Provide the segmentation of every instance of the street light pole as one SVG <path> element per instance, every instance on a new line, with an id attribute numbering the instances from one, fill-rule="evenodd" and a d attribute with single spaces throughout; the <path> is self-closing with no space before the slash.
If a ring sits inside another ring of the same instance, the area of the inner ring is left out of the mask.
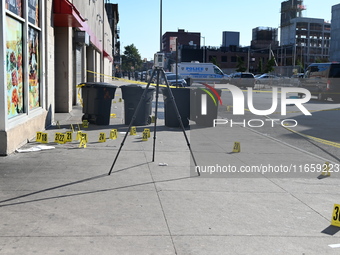
<path id="1" fill-rule="evenodd" d="M 205 49 L 205 37 L 201 36 L 204 40 L 203 51 L 203 63 L 205 63 L 205 54 L 206 56 L 205 52 L 206 54 Z"/>
<path id="2" fill-rule="evenodd" d="M 160 0 L 160 52 L 162 52 L 162 0 Z"/>

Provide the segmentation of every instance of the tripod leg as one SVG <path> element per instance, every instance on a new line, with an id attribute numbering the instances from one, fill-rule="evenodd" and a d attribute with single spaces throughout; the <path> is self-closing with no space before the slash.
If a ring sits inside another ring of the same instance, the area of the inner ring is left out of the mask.
<path id="1" fill-rule="evenodd" d="M 193 153 L 191 147 L 190 143 L 185 131 L 185 128 L 182 121 L 177 105 L 175 101 L 174 97 L 167 80 L 165 76 L 164 70 L 162 70 L 162 73 L 165 80 L 168 92 L 170 96 L 170 100 L 171 100 L 175 110 L 175 112 L 179 121 L 180 125 L 182 129 L 182 131 L 186 140 L 187 144 L 188 147 L 191 155 L 194 162 L 195 166 L 197 166 L 197 163 Z M 197 169 L 197 173 L 199 177 L 200 176 L 200 172 L 198 167 Z"/>
<path id="2" fill-rule="evenodd" d="M 125 135 L 118 151 L 115 158 L 113 163 L 108 174 L 109 175 L 110 175 L 117 160 L 122 148 L 124 144 L 128 134 L 130 131 L 132 125 L 134 121 L 135 120 L 139 110 L 141 106 L 141 104 L 145 97 L 151 82 L 154 75 L 156 71 L 157 70 L 154 70 L 146 87 L 136 108 L 129 125 L 128 128 L 128 129 Z"/>
<path id="3" fill-rule="evenodd" d="M 154 132 L 153 143 L 153 151 L 152 162 L 154 162 L 155 158 L 155 154 L 156 136 L 157 123 L 158 111 L 158 106 L 159 90 L 160 74 L 160 70 L 161 69 L 157 68 L 157 76 L 156 93 L 156 97 L 155 114 Z"/>

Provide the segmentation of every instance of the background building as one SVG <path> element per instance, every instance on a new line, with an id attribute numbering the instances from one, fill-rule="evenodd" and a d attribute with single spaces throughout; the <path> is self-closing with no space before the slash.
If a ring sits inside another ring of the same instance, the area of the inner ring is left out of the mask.
<path id="1" fill-rule="evenodd" d="M 319 19 L 302 17 L 302 11 L 306 9 L 302 1 L 294 0 L 290 0 L 281 3 L 281 32 L 280 41 L 281 49 L 277 49 L 279 62 L 282 65 L 297 65 L 298 63 L 305 68 L 310 64 L 317 61 L 328 61 L 329 55 L 331 24 L 326 22 L 322 19 Z"/>
<path id="2" fill-rule="evenodd" d="M 332 39 L 330 43 L 330 61 L 339 61 L 340 63 L 340 4 L 338 4 L 333 6 L 332 7 L 332 11 L 331 30 L 331 35 Z"/>
<path id="3" fill-rule="evenodd" d="M 257 27 L 252 30 L 252 34 L 251 49 L 257 49 L 276 48 L 279 46 L 278 35 L 278 29 L 276 28 L 262 27 Z"/>
<path id="4" fill-rule="evenodd" d="M 163 51 L 167 53 L 170 52 L 176 51 L 176 37 L 177 39 L 178 45 L 182 45 L 189 46 L 193 48 L 198 49 L 200 48 L 200 44 L 201 34 L 196 32 L 185 32 L 184 29 L 178 29 L 178 32 L 166 32 L 163 36 L 162 40 L 163 44 Z"/>
<path id="5" fill-rule="evenodd" d="M 231 47 L 229 46 L 239 47 L 240 43 L 240 32 L 227 31 L 223 31 L 222 36 L 222 47 Z"/>

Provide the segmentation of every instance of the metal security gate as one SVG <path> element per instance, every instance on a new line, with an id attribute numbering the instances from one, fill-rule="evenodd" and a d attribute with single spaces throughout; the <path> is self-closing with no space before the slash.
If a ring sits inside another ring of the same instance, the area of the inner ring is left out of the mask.
<path id="1" fill-rule="evenodd" d="M 76 85 L 80 84 L 81 83 L 85 81 L 83 80 L 84 74 L 84 67 L 83 69 L 84 64 L 83 53 L 84 47 L 83 45 L 75 44 L 74 57 L 74 77 L 73 96 L 73 105 L 74 105 L 78 103 L 77 100 L 77 93 Z"/>

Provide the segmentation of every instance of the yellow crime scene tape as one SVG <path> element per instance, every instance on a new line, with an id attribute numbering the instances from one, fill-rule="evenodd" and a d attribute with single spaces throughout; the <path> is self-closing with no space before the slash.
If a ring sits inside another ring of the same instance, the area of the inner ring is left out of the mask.
<path id="1" fill-rule="evenodd" d="M 136 84 L 146 85 L 149 83 L 145 82 L 137 81 L 125 79 L 124 78 L 120 78 L 109 75 L 96 72 L 89 70 L 85 70 L 89 73 L 91 73 L 93 74 L 110 78 L 112 80 L 122 81 L 125 82 Z M 77 90 L 78 88 L 77 96 L 80 103 L 83 107 L 83 101 L 81 95 L 81 89 L 84 85 L 85 87 L 85 83 L 81 83 L 81 84 L 76 85 Z M 155 86 L 157 86 L 157 84 L 154 83 L 150 83 L 150 85 Z M 161 87 L 166 87 L 166 85 L 160 84 L 159 85 Z M 168 86 L 171 88 L 176 88 L 176 86 Z"/>

